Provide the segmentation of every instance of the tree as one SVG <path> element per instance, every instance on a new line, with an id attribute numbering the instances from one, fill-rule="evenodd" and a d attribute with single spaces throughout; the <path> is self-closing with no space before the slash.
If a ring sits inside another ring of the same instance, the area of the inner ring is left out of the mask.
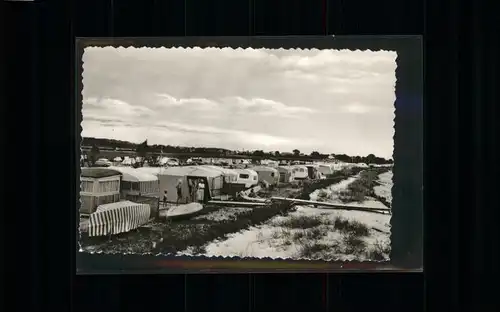
<path id="1" fill-rule="evenodd" d="M 275 151 L 274 154 L 276 156 L 280 156 L 281 155 L 279 151 Z"/>
<path id="2" fill-rule="evenodd" d="M 345 154 L 338 154 L 340 155 L 336 155 L 335 158 L 340 161 L 345 162 L 351 162 L 352 160 L 353 159 L 349 156 Z"/>
<path id="3" fill-rule="evenodd" d="M 89 159 L 92 165 L 94 165 L 96 161 L 97 161 L 99 157 L 100 151 L 98 146 L 94 144 L 91 149 L 89 155 Z"/>
<path id="4" fill-rule="evenodd" d="M 291 152 L 293 152 L 294 156 L 299 156 L 300 154 L 300 150 L 296 149 L 295 149 Z"/>
<path id="5" fill-rule="evenodd" d="M 376 160 L 376 156 L 373 154 L 369 154 L 369 155 L 365 157 L 364 162 L 367 164 L 373 164 L 377 163 Z"/>
<path id="6" fill-rule="evenodd" d="M 264 151 L 260 150 L 256 150 L 252 153 L 254 157 L 255 156 L 261 157 L 265 156 L 265 155 Z"/>
<path id="7" fill-rule="evenodd" d="M 319 152 L 315 151 L 314 151 L 309 155 L 314 158 L 319 158 L 321 156 Z"/>
<path id="8" fill-rule="evenodd" d="M 146 158 L 149 151 L 147 139 L 146 140 L 137 146 L 136 150 L 137 156 L 138 156 L 142 158 Z"/>

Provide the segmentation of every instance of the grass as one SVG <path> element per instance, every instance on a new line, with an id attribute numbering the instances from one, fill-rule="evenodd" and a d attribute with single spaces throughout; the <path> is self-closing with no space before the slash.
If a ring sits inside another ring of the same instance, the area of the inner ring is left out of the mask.
<path id="1" fill-rule="evenodd" d="M 323 220 L 319 217 L 313 216 L 292 216 L 282 221 L 275 222 L 275 225 L 294 229 L 307 229 L 316 227 L 322 225 Z"/>
<path id="2" fill-rule="evenodd" d="M 326 179 L 320 180 L 303 180 L 303 188 L 301 194 L 296 198 L 300 199 L 309 200 L 309 195 L 315 191 L 319 189 L 323 189 L 337 183 L 341 182 L 341 181 L 359 173 L 364 169 L 356 167 L 355 168 L 345 169 L 338 171 L 331 175 L 328 175 Z"/>
<path id="3" fill-rule="evenodd" d="M 332 247 L 326 244 L 321 243 L 317 242 L 314 242 L 310 244 L 304 244 L 300 246 L 299 252 L 300 256 L 304 258 L 308 258 L 312 259 L 317 258 L 324 258 L 322 255 L 327 252 L 331 250 Z"/>
<path id="4" fill-rule="evenodd" d="M 205 220 L 191 220 L 190 230 L 186 234 L 186 229 L 179 229 L 178 224 L 166 229 L 163 233 L 164 240 L 157 245 L 156 252 L 167 253 L 175 253 L 187 249 L 188 247 L 195 248 L 200 248 L 208 242 L 225 237 L 227 234 L 239 232 L 252 226 L 256 226 L 265 222 L 274 216 L 285 213 L 293 207 L 290 203 L 283 202 L 271 204 L 268 208 L 257 208 L 249 213 L 238 215 L 238 218 L 225 222 L 224 221 L 212 222 Z M 206 225 L 206 230 L 201 230 L 195 226 L 198 222 Z"/>
<path id="5" fill-rule="evenodd" d="M 335 255 L 344 254 L 366 255 L 371 259 L 385 259 L 386 250 L 378 245 L 369 250 L 364 238 L 370 235 L 369 228 L 364 224 L 354 220 L 349 220 L 338 216 L 333 219 L 321 218 L 321 216 L 291 216 L 286 219 L 273 222 L 272 226 L 279 227 L 271 233 L 271 239 L 275 241 L 280 240 L 281 247 L 285 247 L 294 244 L 297 246 L 298 256 L 302 258 L 330 260 L 334 259 Z M 334 231 L 338 231 L 341 235 L 341 241 L 334 241 L 328 244 L 321 240 Z M 261 243 L 265 241 L 263 234 L 259 233 Z M 269 242 L 273 246 L 276 242 Z"/>
<path id="6" fill-rule="evenodd" d="M 383 243 L 379 241 L 377 241 L 374 245 L 373 247 L 366 251 L 366 257 L 370 260 L 378 261 L 382 261 L 386 260 L 389 255 L 391 251 L 391 248 L 389 243 L 387 242 Z"/>
<path id="7" fill-rule="evenodd" d="M 368 236 L 369 235 L 369 231 L 368 227 L 364 224 L 354 220 L 355 221 L 348 220 L 341 217 L 336 217 L 334 221 L 334 227 L 339 231 L 346 234 L 352 235 L 358 237 Z"/>
<path id="8" fill-rule="evenodd" d="M 378 183 L 378 175 L 387 171 L 391 168 L 379 167 L 381 168 L 372 168 L 364 170 L 360 173 L 360 177 L 356 180 L 348 185 L 346 189 L 339 193 L 339 198 L 343 203 L 352 202 L 360 202 L 364 201 L 368 197 L 376 197 L 373 189 Z"/>

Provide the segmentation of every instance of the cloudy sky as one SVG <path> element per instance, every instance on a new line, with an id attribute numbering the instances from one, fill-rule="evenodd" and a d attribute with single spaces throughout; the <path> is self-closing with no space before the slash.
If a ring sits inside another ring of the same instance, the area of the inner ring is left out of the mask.
<path id="1" fill-rule="evenodd" d="M 86 48 L 84 53 L 83 92 L 83 136 L 115 139 L 139 142 L 147 139 L 150 144 L 217 147 L 239 150 L 291 151 L 296 148 L 305 153 L 318 152 L 366 156 L 371 153 L 391 159 L 393 150 L 396 52 L 383 51 L 311 50 L 218 49 L 107 48 Z"/>

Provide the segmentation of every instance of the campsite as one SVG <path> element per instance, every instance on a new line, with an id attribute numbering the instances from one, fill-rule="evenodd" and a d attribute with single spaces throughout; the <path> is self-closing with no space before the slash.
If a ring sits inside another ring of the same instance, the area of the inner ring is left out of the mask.
<path id="1" fill-rule="evenodd" d="M 199 47 L 117 48 L 88 46 L 82 56 L 82 110 L 79 171 L 79 246 L 82 253 L 144 254 L 201 257 L 228 257 L 289 259 L 346 260 L 352 259 L 382 261 L 389 259 L 392 207 L 392 170 L 394 166 L 396 51 L 360 51 L 321 49 L 290 49 Z"/>
<path id="2" fill-rule="evenodd" d="M 253 162 L 249 159 L 248 164 L 220 165 L 213 161 L 205 163 L 182 162 L 170 167 L 164 159 L 160 159 L 161 166 L 143 166 L 134 168 L 129 161 L 124 163 L 115 158 L 109 161 L 111 165 L 101 167 L 104 162 L 81 168 L 80 246 L 82 251 L 94 253 L 131 253 L 144 254 L 268 258 L 342 260 L 357 259 L 388 260 L 390 249 L 390 211 L 392 176 L 392 165 L 371 165 L 341 162 L 333 158 L 301 164 L 280 165 L 271 161 Z"/>

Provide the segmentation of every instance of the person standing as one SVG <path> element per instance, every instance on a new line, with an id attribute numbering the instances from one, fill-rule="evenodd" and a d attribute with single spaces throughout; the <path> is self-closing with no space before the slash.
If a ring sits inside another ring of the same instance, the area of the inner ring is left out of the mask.
<path id="1" fill-rule="evenodd" d="M 182 199 L 182 180 L 179 179 L 177 185 L 176 184 L 177 196 L 177 200 L 176 202 L 178 206 L 179 203 Z"/>
<path id="2" fill-rule="evenodd" d="M 166 207 L 168 199 L 167 194 L 168 194 L 167 190 L 164 190 L 163 201 L 163 205 Z"/>
<path id="3" fill-rule="evenodd" d="M 205 184 L 203 180 L 199 180 L 197 187 L 197 202 L 199 203 L 203 203 L 205 199 L 204 197 L 205 193 Z"/>

